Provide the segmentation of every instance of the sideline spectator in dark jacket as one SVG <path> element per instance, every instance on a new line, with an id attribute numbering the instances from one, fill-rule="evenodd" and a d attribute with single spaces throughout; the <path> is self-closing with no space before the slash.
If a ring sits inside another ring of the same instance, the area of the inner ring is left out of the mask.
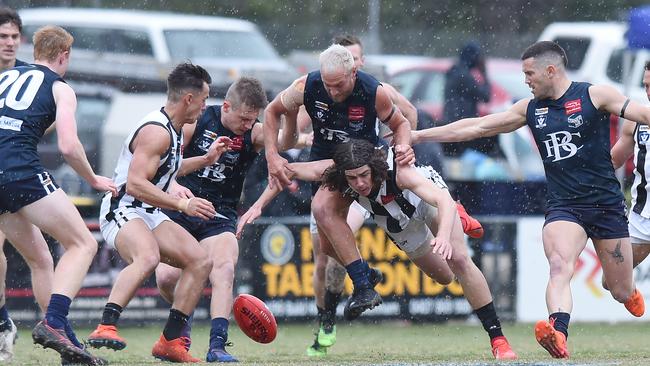
<path id="1" fill-rule="evenodd" d="M 478 102 L 490 102 L 491 86 L 488 80 L 485 68 L 485 61 L 478 43 L 472 41 L 463 46 L 460 52 L 458 61 L 450 69 L 446 74 L 445 89 L 444 119 L 446 123 L 464 118 L 479 116 L 478 111 Z M 443 144 L 443 148 L 446 155 L 455 157 L 459 157 L 468 149 L 472 149 L 492 157 L 502 156 L 498 143 L 498 137 L 490 137 L 467 142 Z"/>

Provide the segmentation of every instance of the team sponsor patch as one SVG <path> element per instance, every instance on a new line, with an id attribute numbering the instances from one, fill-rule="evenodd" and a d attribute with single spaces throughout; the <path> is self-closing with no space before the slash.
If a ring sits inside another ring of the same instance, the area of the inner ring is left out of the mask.
<path id="1" fill-rule="evenodd" d="M 535 111 L 535 115 L 540 115 L 549 113 L 548 112 L 548 107 L 543 107 L 545 108 L 536 108 Z"/>
<path id="2" fill-rule="evenodd" d="M 231 143 L 229 147 L 231 151 L 239 151 L 243 148 L 244 142 L 244 137 L 242 136 L 233 136 L 231 139 Z"/>
<path id="3" fill-rule="evenodd" d="M 356 121 L 363 120 L 365 116 L 365 107 L 361 106 L 350 106 L 348 109 L 348 119 L 351 121 Z"/>
<path id="4" fill-rule="evenodd" d="M 3 117 L 0 117 L 0 129 L 10 130 L 17 131 L 21 131 L 21 129 L 23 122 L 22 120 L 16 119 L 9 117 L 5 116 L 1 116 Z"/>
<path id="5" fill-rule="evenodd" d="M 569 127 L 576 128 L 580 127 L 583 123 L 583 121 L 582 114 L 581 116 L 580 114 L 576 116 L 572 115 L 567 118 L 567 120 Z"/>
<path id="6" fill-rule="evenodd" d="M 315 107 L 323 110 L 328 111 L 329 109 L 328 104 L 325 103 L 320 101 L 315 101 Z"/>
<path id="7" fill-rule="evenodd" d="M 575 100 L 567 101 L 564 105 L 566 115 L 571 115 L 582 111 L 581 106 L 581 102 L 580 98 Z"/>

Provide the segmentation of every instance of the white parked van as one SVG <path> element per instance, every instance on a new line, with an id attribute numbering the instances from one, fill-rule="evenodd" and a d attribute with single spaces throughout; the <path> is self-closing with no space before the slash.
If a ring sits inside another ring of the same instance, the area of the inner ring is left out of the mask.
<path id="1" fill-rule="evenodd" d="M 203 66 L 210 72 L 215 85 L 228 85 L 239 75 L 257 76 L 268 89 L 279 91 L 287 87 L 297 75 L 291 66 L 279 56 L 273 47 L 253 23 L 243 20 L 222 17 L 202 16 L 120 9 L 45 8 L 19 10 L 23 23 L 24 39 L 29 43 L 21 47 L 23 53 L 20 58 L 31 59 L 31 38 L 36 29 L 44 25 L 53 24 L 65 27 L 75 38 L 70 73 L 98 75 L 108 78 L 142 79 L 164 81 L 168 72 L 176 63 L 188 60 Z"/>
<path id="2" fill-rule="evenodd" d="M 632 98 L 641 102 L 647 102 L 647 98 L 642 85 L 642 80 L 645 62 L 650 58 L 650 53 L 644 50 L 632 52 L 626 52 L 627 44 L 625 37 L 627 27 L 626 23 L 610 22 L 558 22 L 548 25 L 540 36 L 538 40 L 548 40 L 556 42 L 565 49 L 568 59 L 568 70 L 572 79 L 580 81 L 585 81 L 595 84 L 608 84 L 614 86 Z M 629 57 L 629 70 L 624 70 L 625 58 Z M 629 75 L 627 89 L 625 84 L 624 75 Z"/>

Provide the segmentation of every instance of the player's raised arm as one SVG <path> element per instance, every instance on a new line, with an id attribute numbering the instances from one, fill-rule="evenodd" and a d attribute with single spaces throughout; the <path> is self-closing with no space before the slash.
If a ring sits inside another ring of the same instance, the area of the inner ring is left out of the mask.
<path id="1" fill-rule="evenodd" d="M 306 75 L 291 83 L 293 84 L 283 91 L 269 104 L 265 110 L 265 119 L 263 124 L 265 153 L 267 161 L 269 174 L 269 182 L 271 185 L 278 184 L 285 186 L 291 183 L 287 177 L 288 171 L 288 161 L 279 155 L 278 136 L 280 125 L 282 115 L 290 115 L 286 120 L 287 124 L 291 123 L 295 124 L 299 107 L 303 104 L 304 96 L 303 97 Z"/>
<path id="2" fill-rule="evenodd" d="M 606 85 L 593 85 L 589 88 L 589 92 L 592 102 L 596 108 L 619 116 L 628 120 L 648 125 L 650 125 L 650 108 L 632 100 L 622 94 L 613 87 Z"/>
<path id="3" fill-rule="evenodd" d="M 493 136 L 502 133 L 513 131 L 525 125 L 526 123 L 526 109 L 530 99 L 524 99 L 517 102 L 506 111 L 475 118 L 467 118 L 442 126 L 416 131 L 412 131 L 413 144 L 429 141 L 446 142 L 457 142 L 477 139 L 477 138 Z"/>
<path id="4" fill-rule="evenodd" d="M 415 156 L 411 146 L 411 128 L 409 122 L 395 105 L 392 101 L 388 93 L 385 88 L 381 86 L 377 88 L 375 103 L 378 118 L 391 129 L 393 138 L 392 144 L 395 146 L 396 158 L 399 164 L 404 164 L 409 165 L 415 163 Z"/>
<path id="5" fill-rule="evenodd" d="M 413 104 L 405 97 L 401 94 L 391 85 L 387 83 L 382 82 L 382 85 L 385 89 L 389 96 L 391 100 L 401 112 L 406 119 L 408 120 L 411 130 L 417 130 L 417 125 L 418 119 L 417 114 L 417 110 Z"/>

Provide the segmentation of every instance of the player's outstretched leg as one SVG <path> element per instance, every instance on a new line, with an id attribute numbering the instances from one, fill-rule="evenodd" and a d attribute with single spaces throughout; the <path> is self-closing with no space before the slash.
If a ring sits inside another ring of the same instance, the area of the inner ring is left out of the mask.
<path id="1" fill-rule="evenodd" d="M 534 330 L 535 336 L 537 341 L 543 348 L 547 350 L 552 357 L 557 358 L 568 358 L 569 354 L 567 344 L 567 338 L 565 334 L 555 329 L 554 325 L 555 319 L 551 317 L 549 320 L 541 320 L 536 323 Z"/>

